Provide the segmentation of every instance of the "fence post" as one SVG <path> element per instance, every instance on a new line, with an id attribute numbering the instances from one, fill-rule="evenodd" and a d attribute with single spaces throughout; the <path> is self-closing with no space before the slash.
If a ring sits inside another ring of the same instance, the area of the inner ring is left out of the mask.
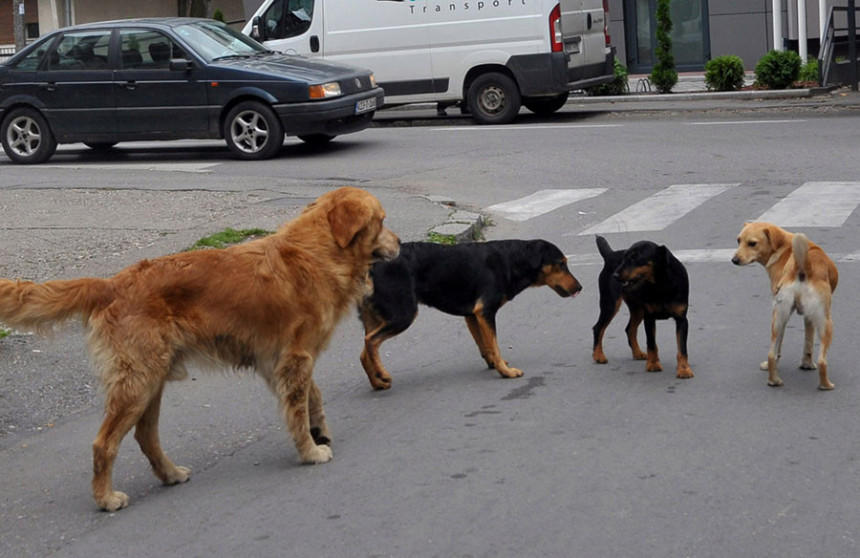
<path id="1" fill-rule="evenodd" d="M 849 50 L 850 68 L 849 73 L 851 81 L 851 89 L 856 92 L 858 89 L 858 71 L 857 52 L 856 13 L 855 0 L 848 0 L 848 28 Z"/>

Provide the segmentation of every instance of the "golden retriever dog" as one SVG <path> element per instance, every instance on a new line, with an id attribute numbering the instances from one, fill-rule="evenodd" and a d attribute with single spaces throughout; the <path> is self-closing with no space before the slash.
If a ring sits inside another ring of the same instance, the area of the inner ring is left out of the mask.
<path id="1" fill-rule="evenodd" d="M 94 473 L 92 488 L 95 501 L 103 510 L 114 511 L 129 505 L 129 496 L 112 488 L 112 467 L 122 439 L 131 430 L 158 478 L 167 485 L 188 481 L 191 470 L 175 465 L 161 449 L 158 432 L 159 409 L 165 382 L 186 378 L 185 362 L 191 360 L 257 370 L 277 397 L 301 463 L 323 463 L 332 459 L 331 436 L 324 415 L 321 393 L 311 376 L 315 360 L 327 345 L 335 327 L 362 294 L 368 269 L 374 259 L 392 259 L 399 254 L 399 237 L 383 226 L 384 210 L 375 196 L 355 188 L 343 188 L 324 194 L 273 235 L 224 249 L 187 252 L 136 263 L 108 279 L 92 278 L 43 282 L 0 280 L 0 320 L 14 327 L 37 330 L 50 328 L 50 323 L 80 315 L 85 323 L 92 360 L 106 392 L 105 417 L 93 446 Z"/>
<path id="2" fill-rule="evenodd" d="M 757 222 L 747 222 L 738 236 L 738 248 L 732 260 L 735 265 L 747 265 L 756 261 L 764 266 L 769 276 L 773 298 L 773 308 L 771 332 L 771 342 L 767 361 L 761 364 L 761 368 L 768 370 L 768 386 L 779 386 L 783 384 L 777 371 L 785 329 L 792 312 L 796 311 L 805 318 L 805 340 L 801 368 L 811 370 L 817 368 L 812 359 L 813 346 L 816 330 L 820 339 L 820 348 L 817 364 L 819 375 L 819 390 L 832 390 L 835 386 L 828 379 L 826 356 L 832 339 L 831 300 L 838 282 L 838 272 L 834 263 L 819 246 L 813 243 L 802 233 L 794 234 L 769 223 Z"/>

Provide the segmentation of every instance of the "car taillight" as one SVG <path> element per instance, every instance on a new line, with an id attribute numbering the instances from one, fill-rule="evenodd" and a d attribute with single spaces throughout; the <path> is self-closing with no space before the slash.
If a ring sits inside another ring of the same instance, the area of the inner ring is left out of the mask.
<path id="1" fill-rule="evenodd" d="M 609 30 L 609 0 L 603 0 L 604 20 L 604 29 L 605 43 L 608 47 L 611 43 L 611 38 Z"/>
<path id="2" fill-rule="evenodd" d="M 560 5 L 557 4 L 552 10 L 549 17 L 549 25 L 551 49 L 552 52 L 563 52 L 563 43 L 561 25 L 561 14 Z M 609 0 L 604 0 L 604 5 L 607 1 Z"/>

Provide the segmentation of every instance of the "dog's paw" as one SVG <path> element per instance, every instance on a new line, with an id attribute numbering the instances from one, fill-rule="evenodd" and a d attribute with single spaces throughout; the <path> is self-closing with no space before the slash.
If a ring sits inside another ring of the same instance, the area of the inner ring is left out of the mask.
<path id="1" fill-rule="evenodd" d="M 827 384 L 822 384 L 818 386 L 818 389 L 823 391 L 827 391 L 835 389 L 835 385 L 831 382 L 828 381 Z"/>
<path id="2" fill-rule="evenodd" d="M 595 349 L 593 352 L 592 357 L 595 363 L 604 364 L 608 363 L 608 359 L 605 354 L 601 349 Z"/>
<path id="3" fill-rule="evenodd" d="M 332 449 L 326 445 L 318 445 L 299 458 L 302 464 L 320 464 L 325 463 L 331 460 L 333 456 Z"/>
<path id="4" fill-rule="evenodd" d="M 521 377 L 525 374 L 519 369 L 505 366 L 505 369 L 496 369 L 503 377 L 510 378 L 516 378 Z"/>
<path id="5" fill-rule="evenodd" d="M 648 361 L 646 364 L 646 372 L 661 372 L 663 369 L 661 363 L 658 361 Z"/>
<path id="6" fill-rule="evenodd" d="M 779 387 L 783 385 L 783 381 L 779 377 L 775 377 L 774 381 L 773 379 L 768 381 L 768 386 L 773 387 Z"/>
<path id="7" fill-rule="evenodd" d="M 767 371 L 768 369 L 768 361 L 766 360 L 764 361 L 762 361 L 759 366 L 760 368 L 760 370 Z"/>
<path id="8" fill-rule="evenodd" d="M 392 379 L 390 375 L 386 373 L 376 373 L 373 377 L 369 377 L 370 382 L 373 388 L 377 390 L 385 390 L 390 388 L 392 384 Z"/>
<path id="9" fill-rule="evenodd" d="M 802 362 L 799 368 L 802 370 L 815 370 L 817 369 L 817 365 L 813 362 Z"/>
<path id="10" fill-rule="evenodd" d="M 633 350 L 632 354 L 632 358 L 635 360 L 645 360 L 648 358 L 646 353 L 640 350 L 636 351 L 637 350 Z"/>
<path id="11" fill-rule="evenodd" d="M 112 491 L 104 498 L 97 502 L 102 510 L 110 512 L 114 512 L 119 510 L 128 506 L 130 500 L 128 495 L 122 492 L 116 491 Z"/>
<path id="12" fill-rule="evenodd" d="M 172 485 L 186 482 L 190 479 L 191 473 L 191 469 L 183 466 L 176 466 L 174 470 L 167 474 L 163 480 L 164 485 Z"/>
<path id="13" fill-rule="evenodd" d="M 693 378 L 694 374 L 691 368 L 687 365 L 683 366 L 678 366 L 676 378 L 685 379 Z"/>

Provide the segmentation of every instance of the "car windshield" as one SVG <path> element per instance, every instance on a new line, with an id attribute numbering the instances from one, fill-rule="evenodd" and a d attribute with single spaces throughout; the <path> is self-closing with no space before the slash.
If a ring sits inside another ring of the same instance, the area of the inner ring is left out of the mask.
<path id="1" fill-rule="evenodd" d="M 204 59 L 208 62 L 237 57 L 249 57 L 269 52 L 265 47 L 248 37 L 222 23 L 214 21 L 201 21 L 176 27 L 175 32 Z"/>

